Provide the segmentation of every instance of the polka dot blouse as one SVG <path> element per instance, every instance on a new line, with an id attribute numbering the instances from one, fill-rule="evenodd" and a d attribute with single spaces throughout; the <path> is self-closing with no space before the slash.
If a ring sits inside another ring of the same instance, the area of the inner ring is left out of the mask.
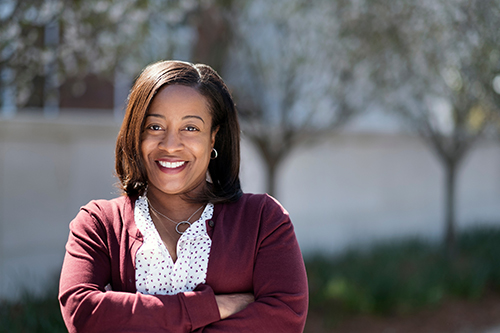
<path id="1" fill-rule="evenodd" d="M 174 263 L 155 226 L 150 216 L 147 199 L 143 196 L 136 199 L 134 214 L 135 222 L 143 237 L 143 243 L 137 252 L 135 261 L 136 265 L 135 275 L 137 291 L 143 294 L 150 294 L 171 295 L 194 290 L 200 284 L 205 283 L 211 244 L 211 240 L 207 233 L 205 221 L 213 217 L 213 204 L 207 204 L 199 220 L 193 223 L 181 236 L 177 244 L 177 259 Z"/>

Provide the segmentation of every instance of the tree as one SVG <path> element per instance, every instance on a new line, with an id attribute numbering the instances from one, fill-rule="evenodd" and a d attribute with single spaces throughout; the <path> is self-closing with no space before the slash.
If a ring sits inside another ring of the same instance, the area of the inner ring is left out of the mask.
<path id="1" fill-rule="evenodd" d="M 377 90 L 378 101 L 383 107 L 399 116 L 416 132 L 421 136 L 438 158 L 445 170 L 445 217 L 444 242 L 450 257 L 455 253 L 455 198 L 457 173 L 464 158 L 491 123 L 490 119 L 498 110 L 498 97 L 493 88 L 493 81 L 499 71 L 500 47 L 499 40 L 494 26 L 500 12 L 500 1 L 486 3 L 479 0 L 429 1 L 401 1 L 375 0 L 346 5 L 351 21 L 344 26 L 343 35 L 359 41 L 352 54 L 360 62 L 367 63 L 371 71 L 371 77 Z"/>
<path id="2" fill-rule="evenodd" d="M 362 66 L 354 68 L 344 48 L 337 38 L 339 23 L 335 8 L 329 0 L 312 3 L 305 1 L 254 1 L 241 4 L 239 12 L 233 13 L 232 27 L 234 36 L 229 53 L 230 62 L 224 69 L 224 75 L 234 90 L 244 134 L 251 140 L 265 161 L 267 178 L 267 193 L 276 196 L 277 174 L 280 166 L 293 149 L 298 145 L 316 139 L 342 125 L 355 113 L 363 109 L 367 102 L 360 97 L 359 90 L 368 88 L 359 84 L 364 73 Z"/>
<path id="3" fill-rule="evenodd" d="M 52 99 L 57 103 L 57 89 L 69 77 L 82 77 L 90 73 L 112 77 L 119 66 L 121 71 L 133 76 L 148 63 L 176 55 L 180 49 L 189 49 L 184 53 L 188 58 L 193 37 L 189 30 L 188 17 L 198 10 L 199 2 L 174 0 L 165 1 L 157 0 L 99 0 L 77 1 L 51 0 L 10 0 L 0 3 L 0 71 L 8 71 L 11 75 L 4 75 L 4 86 L 17 86 L 17 104 L 23 107 L 34 94 L 41 100 L 37 103 L 42 106 Z"/>

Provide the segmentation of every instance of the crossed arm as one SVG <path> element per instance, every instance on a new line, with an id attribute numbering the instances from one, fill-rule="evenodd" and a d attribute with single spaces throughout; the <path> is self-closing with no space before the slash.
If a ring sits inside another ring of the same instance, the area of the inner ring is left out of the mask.
<path id="1" fill-rule="evenodd" d="M 216 294 L 210 285 L 201 285 L 193 291 L 174 295 L 145 295 L 130 291 L 105 291 L 104 286 L 113 280 L 113 268 L 111 264 L 117 255 L 111 247 L 112 239 L 98 219 L 83 210 L 72 224 L 66 255 L 61 274 L 60 293 L 60 300 L 63 317 L 70 332 L 198 332 L 213 333 L 242 331 L 249 332 L 302 332 L 307 309 L 307 291 L 304 268 L 290 223 L 281 223 L 259 246 L 253 269 L 253 294 L 245 293 Z"/>

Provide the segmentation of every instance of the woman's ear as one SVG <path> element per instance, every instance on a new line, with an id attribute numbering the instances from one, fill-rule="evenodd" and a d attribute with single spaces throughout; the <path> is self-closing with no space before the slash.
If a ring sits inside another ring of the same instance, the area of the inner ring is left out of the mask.
<path id="1" fill-rule="evenodd" d="M 213 149 L 215 142 L 215 140 L 216 136 L 219 130 L 220 126 L 217 126 L 216 128 L 212 130 L 211 137 L 211 145 Z"/>

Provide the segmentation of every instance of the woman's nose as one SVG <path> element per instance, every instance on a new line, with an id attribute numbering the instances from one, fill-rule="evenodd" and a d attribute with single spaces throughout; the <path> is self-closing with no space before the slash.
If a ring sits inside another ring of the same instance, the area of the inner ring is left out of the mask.
<path id="1" fill-rule="evenodd" d="M 183 145 L 182 141 L 178 134 L 172 131 L 167 131 L 164 136 L 162 140 L 159 142 L 159 148 L 164 150 L 170 153 L 178 151 L 182 149 Z"/>

